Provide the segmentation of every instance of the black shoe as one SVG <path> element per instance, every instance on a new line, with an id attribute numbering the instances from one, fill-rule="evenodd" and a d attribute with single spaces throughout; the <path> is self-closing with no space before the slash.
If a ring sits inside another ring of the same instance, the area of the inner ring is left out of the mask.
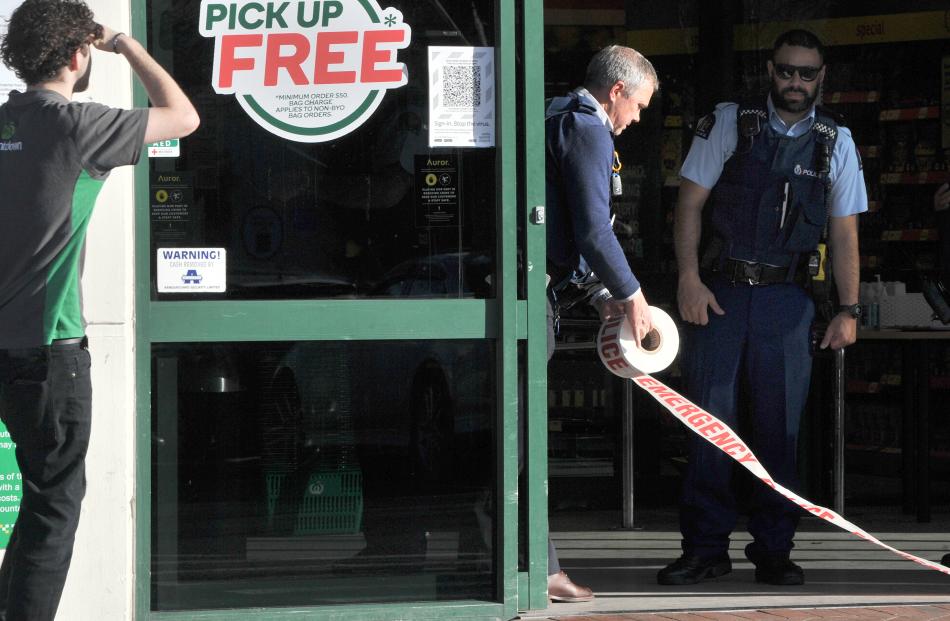
<path id="1" fill-rule="evenodd" d="M 661 585 L 688 585 L 695 584 L 705 579 L 718 577 L 730 573 L 732 569 L 731 562 L 727 554 L 710 558 L 704 558 L 685 554 L 678 559 L 658 572 L 656 581 Z"/>
<path id="2" fill-rule="evenodd" d="M 800 585 L 804 584 L 804 573 L 801 567 L 794 563 L 785 555 L 772 556 L 756 553 L 751 546 L 755 544 L 749 543 L 745 549 L 745 555 L 755 566 L 755 581 L 772 585 L 783 586 Z"/>
<path id="3" fill-rule="evenodd" d="M 950 553 L 948 553 L 943 556 L 940 562 L 942 564 L 945 566 L 950 567 Z"/>

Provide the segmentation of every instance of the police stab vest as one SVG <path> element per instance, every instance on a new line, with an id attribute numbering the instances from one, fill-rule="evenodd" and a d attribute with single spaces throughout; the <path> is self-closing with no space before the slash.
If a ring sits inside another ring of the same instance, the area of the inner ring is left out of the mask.
<path id="1" fill-rule="evenodd" d="M 798 137 L 783 136 L 770 127 L 765 99 L 754 103 L 741 103 L 737 109 L 738 139 L 735 153 L 725 164 L 720 179 L 712 191 L 712 227 L 722 246 L 719 255 L 719 265 L 728 258 L 795 269 L 801 257 L 815 250 L 822 239 L 828 217 L 828 176 L 833 151 L 838 132 L 838 124 L 829 111 L 817 108 L 813 129 Z"/>

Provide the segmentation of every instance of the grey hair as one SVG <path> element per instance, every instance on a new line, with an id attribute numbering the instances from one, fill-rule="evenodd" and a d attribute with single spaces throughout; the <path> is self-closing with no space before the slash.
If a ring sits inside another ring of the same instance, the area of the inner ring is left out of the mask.
<path id="1" fill-rule="evenodd" d="M 642 54 L 631 48 L 618 45 L 610 45 L 600 50 L 593 56 L 588 65 L 584 85 L 590 91 L 608 89 L 619 81 L 623 82 L 628 92 L 634 90 L 646 82 L 650 82 L 656 91 L 660 88 L 657 74 L 651 62 Z"/>

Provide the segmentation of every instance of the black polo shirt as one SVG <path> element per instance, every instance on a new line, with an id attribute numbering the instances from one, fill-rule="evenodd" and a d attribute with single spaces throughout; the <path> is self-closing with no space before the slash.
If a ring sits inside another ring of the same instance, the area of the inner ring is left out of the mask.
<path id="1" fill-rule="evenodd" d="M 148 117 L 147 109 L 121 110 L 94 103 L 72 102 L 52 91 L 11 92 L 8 101 L 0 107 L 0 349 L 47 345 L 53 340 L 84 335 L 81 306 L 80 277 L 85 235 L 98 192 L 112 168 L 136 163 L 141 154 Z"/>

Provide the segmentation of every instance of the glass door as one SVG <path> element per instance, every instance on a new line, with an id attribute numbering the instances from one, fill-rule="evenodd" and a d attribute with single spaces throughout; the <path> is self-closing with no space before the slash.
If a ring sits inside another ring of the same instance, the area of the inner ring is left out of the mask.
<path id="1" fill-rule="evenodd" d="M 543 226 L 524 232 L 532 194 L 518 178 L 528 154 L 518 119 L 527 110 L 516 89 L 523 8 L 492 0 L 271 2 L 217 3 L 207 0 L 144 0 L 137 15 L 138 37 L 183 86 L 203 117 L 200 129 L 187 139 L 150 146 L 137 171 L 137 326 L 138 400 L 137 615 L 142 618 L 263 619 L 304 612 L 341 618 L 511 618 L 518 606 L 517 486 L 518 342 L 534 352 L 539 308 L 523 292 L 542 293 Z M 543 373 L 527 395 L 532 422 L 545 395 Z M 530 546 L 530 566 L 543 567 L 543 547 Z M 542 494 L 544 467 L 527 469 Z"/>

